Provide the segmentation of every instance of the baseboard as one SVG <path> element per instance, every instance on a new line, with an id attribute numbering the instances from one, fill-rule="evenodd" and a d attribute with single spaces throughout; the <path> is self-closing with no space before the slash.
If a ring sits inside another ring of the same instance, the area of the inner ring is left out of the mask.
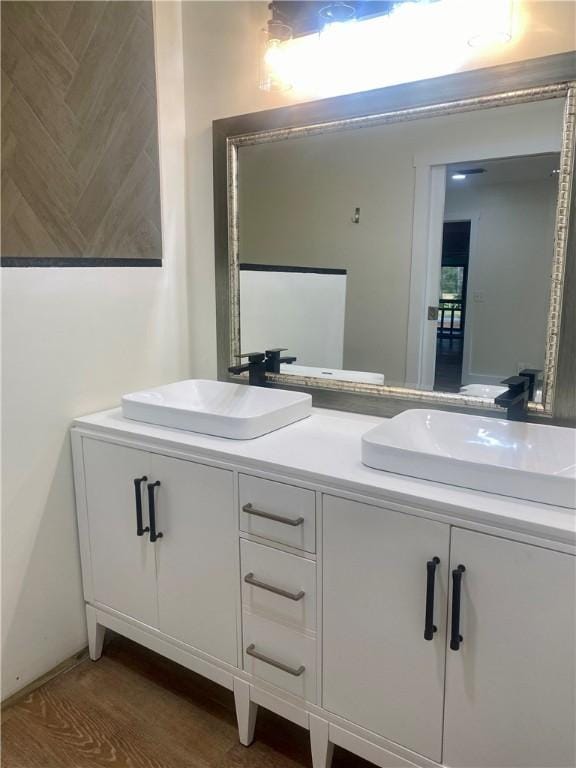
<path id="1" fill-rule="evenodd" d="M 0 703 L 0 709 L 3 711 L 27 696 L 32 692 L 52 679 L 68 671 L 89 658 L 88 653 L 88 648 L 84 647 L 80 651 L 69 657 L 37 679 L 28 684 L 18 691 L 8 697 Z"/>

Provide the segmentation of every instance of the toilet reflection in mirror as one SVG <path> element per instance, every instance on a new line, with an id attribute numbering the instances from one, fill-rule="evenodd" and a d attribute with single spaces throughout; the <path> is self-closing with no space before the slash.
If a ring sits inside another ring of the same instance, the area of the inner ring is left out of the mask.
<path id="1" fill-rule="evenodd" d="M 239 315 L 239 343 L 243 352 L 284 346 L 297 361 L 282 366 L 281 374 L 476 396 L 493 400 L 502 390 L 502 380 L 526 368 L 545 369 L 564 105 L 564 98 L 545 100 L 361 127 L 263 137 L 238 147 L 237 208 Z"/>

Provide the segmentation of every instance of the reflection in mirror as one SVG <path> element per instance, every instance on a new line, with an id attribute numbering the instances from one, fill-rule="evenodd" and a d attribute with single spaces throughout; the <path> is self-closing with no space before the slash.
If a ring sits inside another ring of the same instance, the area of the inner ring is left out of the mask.
<path id="1" fill-rule="evenodd" d="M 525 368 L 544 369 L 550 287 L 564 98 L 557 98 L 348 129 L 283 135 L 274 141 L 254 139 L 239 146 L 237 208 L 240 323 L 240 344 L 243 352 L 281 347 L 297 360 L 281 364 L 282 374 L 473 395 L 494 399 L 501 381 Z"/>
<path id="2" fill-rule="evenodd" d="M 281 364 L 280 372 L 285 374 L 384 384 L 383 374 L 343 369 L 344 359 L 344 332 L 346 305 L 347 269 L 240 263 L 241 327 L 244 348 L 263 351 L 275 348 L 277 339 L 281 339 L 288 352 L 293 352 L 297 360 Z"/>
<path id="3" fill-rule="evenodd" d="M 446 172 L 446 188 L 441 259 L 441 273 L 434 390 L 459 392 L 493 398 L 506 389 L 500 385 L 503 376 L 526 369 L 542 370 L 544 366 L 550 275 L 552 264 L 559 153 L 448 165 Z"/>

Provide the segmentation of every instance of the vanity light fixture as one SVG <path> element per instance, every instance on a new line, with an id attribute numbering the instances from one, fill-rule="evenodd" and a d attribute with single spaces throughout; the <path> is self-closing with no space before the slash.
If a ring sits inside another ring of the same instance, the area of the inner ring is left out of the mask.
<path id="1" fill-rule="evenodd" d="M 274 0 L 270 4 L 271 18 L 262 34 L 260 87 L 265 90 L 286 90 L 292 88 L 298 96 L 317 98 L 373 89 L 402 82 L 423 79 L 456 71 L 475 55 L 471 48 L 488 47 L 511 40 L 517 14 L 514 0 L 334 0 Z"/>
<path id="2" fill-rule="evenodd" d="M 459 180 L 464 180 L 467 178 L 466 174 L 462 173 L 453 173 L 451 177 L 454 180 L 461 181 Z"/>
<path id="3" fill-rule="evenodd" d="M 512 12 L 513 0 L 482 0 L 482 3 L 471 3 L 472 22 L 471 26 L 472 32 L 468 40 L 468 45 L 475 48 L 506 44 L 512 39 Z"/>
<path id="4" fill-rule="evenodd" d="M 262 33 L 263 40 L 260 61 L 261 70 L 260 75 L 260 89 L 267 91 L 282 91 L 289 90 L 292 86 L 287 69 L 284 64 L 285 52 L 283 44 L 292 39 L 292 27 L 287 23 L 285 18 L 276 7 L 274 3 L 270 3 L 269 8 L 271 12 L 271 17 Z"/>

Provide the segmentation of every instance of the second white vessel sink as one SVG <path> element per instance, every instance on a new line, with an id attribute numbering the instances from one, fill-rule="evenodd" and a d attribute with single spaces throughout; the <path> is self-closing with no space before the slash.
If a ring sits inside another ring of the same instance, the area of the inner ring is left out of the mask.
<path id="1" fill-rule="evenodd" d="M 432 410 L 423 409 L 405 411 L 366 433 L 362 439 L 362 462 L 369 467 L 437 482 L 576 509 L 576 431 L 572 429 Z"/>
<path id="2" fill-rule="evenodd" d="M 122 396 L 122 410 L 125 417 L 138 421 L 233 439 L 253 439 L 311 415 L 312 399 L 309 394 L 209 380 L 192 379 Z"/>

